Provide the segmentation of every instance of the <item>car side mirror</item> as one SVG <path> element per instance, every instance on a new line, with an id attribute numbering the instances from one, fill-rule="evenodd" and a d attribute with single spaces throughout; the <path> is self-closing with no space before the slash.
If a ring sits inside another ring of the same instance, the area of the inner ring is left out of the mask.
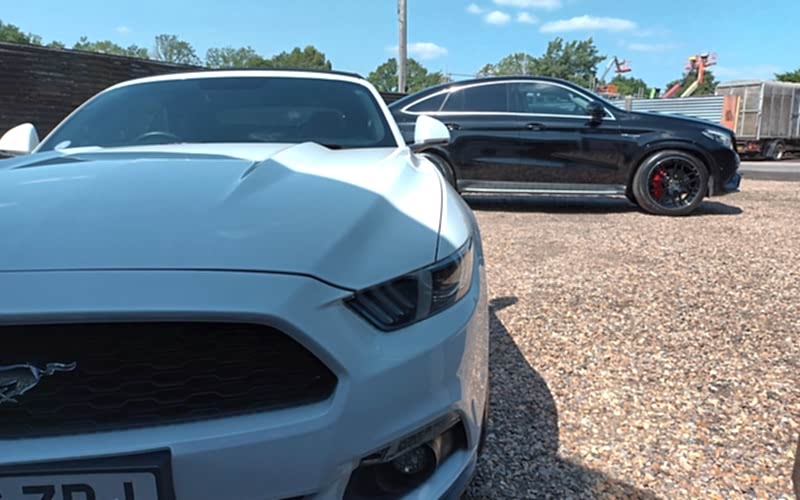
<path id="1" fill-rule="evenodd" d="M 13 155 L 24 155 L 29 154 L 39 145 L 39 138 L 35 128 L 31 123 L 26 123 L 17 126 L 6 132 L 0 139 L 0 151 Z"/>
<path id="2" fill-rule="evenodd" d="M 450 141 L 450 133 L 446 125 L 440 121 L 427 115 L 420 115 L 416 122 L 414 136 L 414 142 L 411 146 L 412 151 L 418 153 L 436 146 L 446 146 Z"/>
<path id="3" fill-rule="evenodd" d="M 587 109 L 588 114 L 592 123 L 598 123 L 602 122 L 605 117 L 606 110 L 602 103 L 597 101 L 593 101 L 588 104 Z"/>

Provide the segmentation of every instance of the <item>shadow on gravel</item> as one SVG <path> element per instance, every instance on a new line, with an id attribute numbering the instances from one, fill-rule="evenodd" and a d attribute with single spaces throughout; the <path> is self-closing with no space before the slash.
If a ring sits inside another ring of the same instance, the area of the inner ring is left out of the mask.
<path id="1" fill-rule="evenodd" d="M 642 212 L 639 208 L 626 199 L 617 197 L 587 197 L 525 196 L 464 195 L 464 198 L 472 209 L 478 211 L 535 212 L 558 214 L 603 214 L 637 212 Z M 690 215 L 695 216 L 724 215 L 738 215 L 744 213 L 741 208 L 714 201 L 706 200 Z"/>
<path id="2" fill-rule="evenodd" d="M 744 211 L 740 208 L 716 201 L 704 201 L 696 211 L 691 214 L 691 216 L 716 215 L 741 215 Z"/>
<path id="3" fill-rule="evenodd" d="M 492 299 L 490 308 L 491 344 L 490 360 L 491 378 L 491 412 L 487 445 L 474 480 L 466 495 L 466 499 L 537 498 L 619 498 L 658 499 L 654 494 L 614 479 L 602 473 L 562 458 L 558 455 L 559 441 L 558 411 L 553 397 L 546 382 L 528 362 L 497 315 L 498 311 L 517 304 L 516 296 Z"/>

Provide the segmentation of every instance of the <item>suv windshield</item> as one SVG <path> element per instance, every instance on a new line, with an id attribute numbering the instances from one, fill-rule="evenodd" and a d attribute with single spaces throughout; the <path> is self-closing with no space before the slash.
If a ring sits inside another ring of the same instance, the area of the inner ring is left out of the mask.
<path id="1" fill-rule="evenodd" d="M 182 143 L 289 143 L 314 142 L 337 148 L 396 147 L 397 143 L 382 111 L 367 87 L 351 82 L 313 78 L 254 77 L 213 77 L 162 81 L 130 85 L 102 93 L 71 117 L 42 144 L 40 151 L 87 146 L 112 147 Z"/>

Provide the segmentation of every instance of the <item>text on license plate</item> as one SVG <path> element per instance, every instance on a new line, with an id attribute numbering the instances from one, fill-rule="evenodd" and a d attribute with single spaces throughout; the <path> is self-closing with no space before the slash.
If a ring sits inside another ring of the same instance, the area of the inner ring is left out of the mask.
<path id="1" fill-rule="evenodd" d="M 158 500 L 156 477 L 150 473 L 114 473 L 94 474 L 49 475 L 0 477 L 0 500 Z"/>

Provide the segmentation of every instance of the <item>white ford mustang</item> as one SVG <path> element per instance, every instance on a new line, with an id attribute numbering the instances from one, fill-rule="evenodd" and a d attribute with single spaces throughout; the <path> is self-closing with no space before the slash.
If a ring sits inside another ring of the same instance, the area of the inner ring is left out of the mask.
<path id="1" fill-rule="evenodd" d="M 407 147 L 390 113 L 373 86 L 357 76 L 333 73 L 265 71 L 231 71 L 171 75 L 126 82 L 99 93 L 70 116 L 40 143 L 31 124 L 12 129 L 0 141 L 0 149 L 19 155 L 0 162 L 0 490 L 3 500 L 183 500 L 421 498 L 458 497 L 473 473 L 485 426 L 488 388 L 488 312 L 480 235 L 473 214 L 420 152 L 449 138 L 445 126 L 429 117 L 420 118 L 415 145 Z"/>

